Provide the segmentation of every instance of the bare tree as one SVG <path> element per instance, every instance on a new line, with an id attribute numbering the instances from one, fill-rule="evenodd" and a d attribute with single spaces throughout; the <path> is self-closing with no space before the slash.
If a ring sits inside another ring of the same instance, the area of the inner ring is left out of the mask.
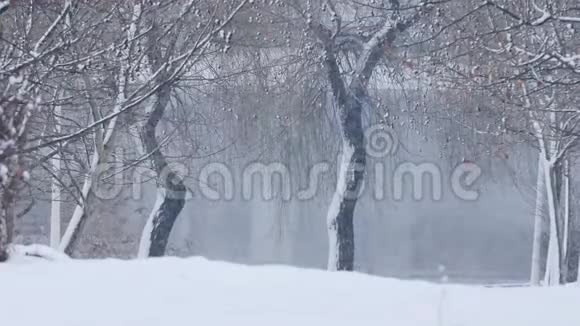
<path id="1" fill-rule="evenodd" d="M 407 2 L 402 6 L 396 1 L 382 1 L 376 5 L 364 4 L 354 1 L 325 1 L 319 4 L 308 1 L 303 5 L 295 1 L 292 6 L 305 21 L 308 33 L 319 45 L 321 60 L 326 72 L 326 78 L 335 101 L 340 129 L 339 133 L 342 144 L 342 155 L 336 191 L 328 211 L 327 218 L 329 241 L 328 270 L 353 270 L 355 258 L 354 219 L 355 208 L 365 173 L 366 157 L 362 114 L 369 101 L 368 86 L 378 65 L 390 55 L 395 55 L 395 42 L 411 28 L 431 6 L 426 3 Z"/>
<path id="2" fill-rule="evenodd" d="M 519 135 L 538 150 L 539 157 L 536 193 L 535 223 L 531 275 L 531 284 L 538 285 L 545 269 L 544 283 L 552 285 L 562 283 L 567 279 L 569 243 L 571 237 L 570 178 L 570 163 L 578 144 L 577 132 L 579 119 L 578 100 L 571 87 L 579 83 L 577 54 L 578 36 L 574 26 L 579 20 L 573 16 L 575 10 L 573 5 L 566 1 L 542 4 L 525 0 L 511 1 L 465 2 L 460 5 L 448 6 L 443 14 L 444 20 L 452 22 L 433 32 L 435 41 L 431 50 L 443 72 L 440 76 L 449 76 L 442 85 L 456 85 L 468 92 L 476 90 L 485 92 L 491 99 L 489 108 L 501 117 L 504 132 Z M 543 211 L 547 207 L 548 224 L 544 222 Z"/>
<path id="3" fill-rule="evenodd" d="M 162 152 L 162 146 L 157 138 L 156 130 L 170 104 L 171 94 L 177 84 L 180 77 L 187 75 L 190 67 L 195 67 L 204 56 L 210 51 L 212 47 L 222 50 L 221 42 L 212 42 L 220 39 L 226 47 L 231 38 L 231 32 L 226 34 L 225 29 L 248 1 L 243 1 L 224 2 L 224 6 L 210 6 L 207 11 L 213 13 L 206 16 L 198 14 L 194 9 L 198 1 L 190 1 L 184 5 L 177 18 L 172 20 L 171 14 L 166 22 L 160 22 L 158 18 L 150 18 L 150 27 L 145 44 L 146 71 L 152 72 L 159 71 L 163 66 L 169 66 L 162 73 L 158 74 L 155 78 L 160 86 L 154 94 L 146 111 L 147 119 L 141 128 L 141 135 L 145 156 L 150 157 L 157 179 L 157 199 L 142 233 L 138 256 L 143 257 L 164 255 L 172 228 L 185 203 L 185 199 L 187 191 L 183 181 L 183 177 L 173 170 Z M 189 67 L 168 65 L 177 57 L 186 57 L 184 64 Z M 202 29 L 192 32 L 185 29 L 188 24 L 204 25 Z"/>

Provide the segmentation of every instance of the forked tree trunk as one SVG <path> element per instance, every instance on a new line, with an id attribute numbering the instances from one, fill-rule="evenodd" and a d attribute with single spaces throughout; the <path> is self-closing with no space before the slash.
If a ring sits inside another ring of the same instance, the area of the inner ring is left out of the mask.
<path id="1" fill-rule="evenodd" d="M 94 200 L 94 188 L 96 185 L 99 169 L 107 161 L 116 137 L 117 127 L 117 123 L 120 116 L 116 116 L 107 123 L 104 133 L 100 131 L 96 132 L 95 150 L 91 159 L 90 166 L 81 191 L 81 204 L 77 205 L 66 229 L 59 245 L 60 250 L 72 256 L 79 244 L 79 236 L 83 234 L 87 219 L 91 214 L 91 204 Z M 132 42 L 130 46 L 123 51 L 117 82 L 118 89 L 113 109 L 113 113 L 120 113 L 127 99 L 126 94 L 130 76 L 131 57 L 133 49 Z M 142 13 L 141 3 L 137 2 L 133 6 L 131 20 L 126 33 L 127 42 L 132 41 L 137 33 L 138 23 Z M 88 83 L 88 78 L 84 83 Z"/>
<path id="2" fill-rule="evenodd" d="M 336 188 L 333 198 L 327 213 L 327 222 L 329 242 L 328 271 L 354 271 L 355 248 L 354 229 L 354 213 L 360 189 L 363 182 L 366 162 L 366 154 L 364 146 L 364 131 L 362 125 L 362 105 L 360 101 L 366 97 L 365 88 L 366 83 L 362 83 L 357 79 L 355 86 L 347 87 L 341 75 L 337 60 L 331 48 L 326 48 L 325 64 L 331 88 L 338 110 L 340 134 L 343 147 Z"/>
<path id="3" fill-rule="evenodd" d="M 323 62 L 326 69 L 327 76 L 338 110 L 340 133 L 343 149 L 336 189 L 327 214 L 327 223 L 329 235 L 329 250 L 328 269 L 352 271 L 354 267 L 355 244 L 354 239 L 354 223 L 353 218 L 356 204 L 363 181 L 366 164 L 366 155 L 364 141 L 364 131 L 362 125 L 362 110 L 364 101 L 368 99 L 367 88 L 372 75 L 380 60 L 399 35 L 415 23 L 421 17 L 422 13 L 418 12 L 404 19 L 392 17 L 385 20 L 380 28 L 367 40 L 362 45 L 356 59 L 353 70 L 348 76 L 342 73 L 337 56 L 340 52 L 335 46 L 335 32 L 341 30 L 338 22 L 336 31 L 332 31 L 323 25 L 309 20 L 308 24 L 324 47 Z"/>
<path id="4" fill-rule="evenodd" d="M 100 147 L 98 144 L 95 148 L 89 169 L 82 188 L 80 197 L 81 203 L 76 206 L 74 211 L 59 245 L 59 250 L 71 256 L 78 250 L 80 236 L 84 233 L 87 220 L 91 214 L 91 205 L 94 201 L 95 191 L 99 169 L 103 164 L 107 162 L 113 143 L 116 132 L 116 128 L 117 118 L 113 118 L 106 127 L 106 131 Z M 116 110 L 121 106 L 117 106 Z"/>

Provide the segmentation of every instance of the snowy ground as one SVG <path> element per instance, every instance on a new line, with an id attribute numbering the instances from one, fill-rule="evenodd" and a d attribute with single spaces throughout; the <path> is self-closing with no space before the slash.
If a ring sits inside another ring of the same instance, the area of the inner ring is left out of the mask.
<path id="1" fill-rule="evenodd" d="M 462 326 L 557 326 L 580 325 L 580 288 L 576 285 L 563 288 L 490 288 L 432 284 L 379 278 L 360 274 L 336 273 L 280 267 L 250 267 L 210 261 L 199 258 L 183 259 L 165 258 L 152 260 L 120 261 L 113 260 L 93 261 L 23 262 L 0 265 L 0 324 L 15 326 L 137 326 L 244 325 L 260 326 L 285 325 L 321 325 Z"/>

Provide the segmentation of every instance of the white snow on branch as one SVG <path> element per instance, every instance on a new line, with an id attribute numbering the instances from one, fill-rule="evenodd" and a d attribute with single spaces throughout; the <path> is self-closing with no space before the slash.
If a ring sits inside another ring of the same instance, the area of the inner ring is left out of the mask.
<path id="1" fill-rule="evenodd" d="M 378 47 L 392 29 L 395 28 L 396 22 L 389 19 L 387 19 L 384 23 L 380 30 L 373 35 L 370 40 L 365 43 L 359 59 L 359 64 L 357 68 L 357 74 L 360 75 L 364 69 L 372 54 L 376 47 Z"/>
<path id="2" fill-rule="evenodd" d="M 62 11 L 59 16 L 55 19 L 51 25 L 36 43 L 32 52 L 35 57 L 37 57 L 39 52 L 38 53 L 39 49 L 46 40 L 49 37 L 66 15 L 68 12 L 70 8 L 70 2 L 66 2 L 64 7 Z"/>
<path id="3" fill-rule="evenodd" d="M 553 16 L 546 10 L 540 8 L 535 5 L 534 5 L 536 9 L 542 13 L 542 16 L 537 19 L 531 23 L 532 25 L 537 26 L 543 24 Z"/>
<path id="4" fill-rule="evenodd" d="M 3 0 L 5 1 L 0 1 L 0 13 L 8 8 L 10 4 L 10 0 Z"/>
<path id="5" fill-rule="evenodd" d="M 573 67 L 580 66 L 580 54 L 574 54 L 576 55 L 572 55 L 564 56 L 560 57 L 560 60 Z"/>
<path id="6" fill-rule="evenodd" d="M 562 17 L 558 17 L 557 19 L 564 22 L 576 23 L 580 23 L 580 17 L 574 17 L 560 16 Z"/>
<path id="7" fill-rule="evenodd" d="M 555 19 L 563 22 L 574 23 L 580 23 L 580 17 L 562 16 L 556 16 L 551 14 L 547 9 L 543 9 L 538 6 L 537 4 L 533 3 L 534 8 L 542 14 L 542 16 L 535 20 L 531 23 L 534 27 L 535 26 L 541 25 L 551 19 Z"/>

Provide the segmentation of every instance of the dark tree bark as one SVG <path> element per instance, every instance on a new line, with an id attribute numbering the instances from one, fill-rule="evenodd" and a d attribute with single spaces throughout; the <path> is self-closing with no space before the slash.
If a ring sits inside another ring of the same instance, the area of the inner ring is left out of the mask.
<path id="1" fill-rule="evenodd" d="M 559 280 L 559 284 L 564 284 L 567 277 L 567 259 L 565 251 L 567 244 L 565 241 L 565 235 L 564 235 L 567 225 L 565 225 L 564 217 L 566 214 L 565 200 L 564 183 L 564 175 L 566 171 L 563 159 L 562 161 L 558 162 L 552 170 L 555 193 L 554 194 L 557 206 L 556 219 L 556 231 L 558 247 L 559 267 L 560 271 Z"/>
<path id="2" fill-rule="evenodd" d="M 416 21 L 420 17 L 418 13 L 404 20 L 396 17 L 389 18 L 361 48 L 357 58 L 350 82 L 342 75 L 337 57 L 340 51 L 335 43 L 335 36 L 340 33 L 341 25 L 340 18 L 335 18 L 336 31 L 331 31 L 321 24 L 310 23 L 310 27 L 322 44 L 327 77 L 338 109 L 340 132 L 343 148 L 341 166 L 336 190 L 327 215 L 327 225 L 329 233 L 329 255 L 328 270 L 350 271 L 354 270 L 355 249 L 354 230 L 354 212 L 361 187 L 363 183 L 366 164 L 366 156 L 363 124 L 362 117 L 363 104 L 368 98 L 367 90 L 369 81 L 376 67 L 396 38 Z"/>
<path id="3" fill-rule="evenodd" d="M 578 271 L 580 255 L 580 232 L 577 225 L 573 229 L 569 234 L 569 239 L 567 253 L 567 268 L 566 283 L 572 283 L 578 281 Z M 575 223 L 578 224 L 577 220 Z"/>
<path id="4" fill-rule="evenodd" d="M 329 220 L 329 229 L 336 230 L 337 238 L 337 254 L 336 269 L 341 270 L 350 271 L 354 270 L 354 254 L 355 250 L 354 233 L 354 213 L 360 190 L 364 180 L 364 176 L 366 165 L 366 156 L 364 144 L 364 132 L 362 124 L 362 105 L 356 100 L 351 97 L 348 103 L 339 104 L 341 117 L 340 121 L 343 147 L 352 150 L 352 154 L 343 152 L 342 156 L 350 154 L 350 158 L 344 157 L 345 161 L 341 164 L 346 164 L 339 177 L 345 180 L 345 190 L 341 195 L 338 211 L 334 220 Z"/>
<path id="5" fill-rule="evenodd" d="M 336 256 L 329 259 L 329 269 L 352 271 L 354 267 L 355 244 L 354 239 L 354 213 L 360 190 L 364 180 L 364 174 L 366 166 L 366 155 L 364 143 L 364 132 L 362 122 L 362 103 L 352 94 L 342 95 L 346 91 L 342 88 L 334 94 L 339 110 L 340 131 L 343 147 L 341 168 L 335 196 L 328 214 L 328 224 L 329 232 L 335 234 L 335 240 L 331 234 L 330 246 L 337 246 L 331 249 L 331 254 Z"/>
<path id="6" fill-rule="evenodd" d="M 184 207 L 186 194 L 186 188 L 181 177 L 170 168 L 165 157 L 161 151 L 160 146 L 156 136 L 156 129 L 164 114 L 166 108 L 169 102 L 171 89 L 168 85 L 161 88 L 155 98 L 152 110 L 147 121 L 142 130 L 142 137 L 145 150 L 150 153 L 154 168 L 157 175 L 157 184 L 158 190 L 163 196 L 157 200 L 162 200 L 161 204 L 156 209 L 151 216 L 151 228 L 145 231 L 151 234 L 144 234 L 143 237 L 149 237 L 148 253 L 145 254 L 150 257 L 157 257 L 165 255 L 167 245 L 171 231 L 177 218 Z M 139 253 L 142 255 L 146 253 Z"/>
<path id="7" fill-rule="evenodd" d="M 571 200 L 569 210 L 568 233 L 568 237 L 566 255 L 566 283 L 578 282 L 578 271 L 580 255 L 580 221 L 578 217 L 577 205 Z M 569 191 L 570 191 L 570 199 L 575 198 L 575 189 L 571 183 Z M 571 169 L 568 169 L 567 173 L 570 180 L 573 180 L 573 175 Z"/>
<path id="8" fill-rule="evenodd" d="M 363 182 L 366 163 L 366 156 L 364 144 L 364 132 L 362 124 L 362 104 L 360 100 L 366 96 L 364 90 L 360 88 L 353 90 L 346 87 L 342 79 L 334 53 L 327 50 L 325 62 L 332 91 L 338 110 L 340 132 L 343 149 L 340 173 L 336 191 L 328 213 L 327 219 L 330 239 L 329 243 L 330 249 L 328 266 L 329 270 L 353 271 L 354 267 L 355 244 L 354 239 L 354 213 L 360 188 Z"/>
<path id="9" fill-rule="evenodd" d="M 186 189 L 181 179 L 177 175 L 172 175 L 165 180 L 167 183 L 167 191 L 166 196 L 153 221 L 153 228 L 150 236 L 151 238 L 151 244 L 149 250 L 149 257 L 160 257 L 165 255 L 168 241 L 175 222 L 183 208 L 185 203 L 185 197 Z"/>
<path id="10" fill-rule="evenodd" d="M 6 261 L 9 255 L 8 251 L 8 247 L 12 240 L 14 228 L 16 197 L 18 186 L 23 176 L 23 171 L 21 167 L 18 154 L 25 140 L 25 134 L 26 126 L 30 112 L 30 103 L 16 96 L 0 97 L 0 262 Z"/>
<path id="11" fill-rule="evenodd" d="M 555 196 L 559 209 L 557 213 L 557 237 L 559 253 L 560 272 L 559 281 L 560 284 L 566 284 L 570 278 L 575 276 L 571 274 L 576 274 L 577 266 L 571 260 L 577 261 L 574 243 L 578 240 L 574 238 L 575 234 L 575 224 L 573 218 L 570 200 L 571 198 L 571 186 L 570 182 L 571 178 L 568 159 L 564 159 L 557 163 L 554 169 Z M 565 218 L 567 216 L 570 218 L 567 222 Z"/>
<path id="12" fill-rule="evenodd" d="M 11 242 L 14 229 L 14 224 L 15 186 L 15 182 L 10 182 L 8 185 L 2 186 L 0 208 L 0 262 L 5 262 L 8 258 L 8 247 Z"/>

